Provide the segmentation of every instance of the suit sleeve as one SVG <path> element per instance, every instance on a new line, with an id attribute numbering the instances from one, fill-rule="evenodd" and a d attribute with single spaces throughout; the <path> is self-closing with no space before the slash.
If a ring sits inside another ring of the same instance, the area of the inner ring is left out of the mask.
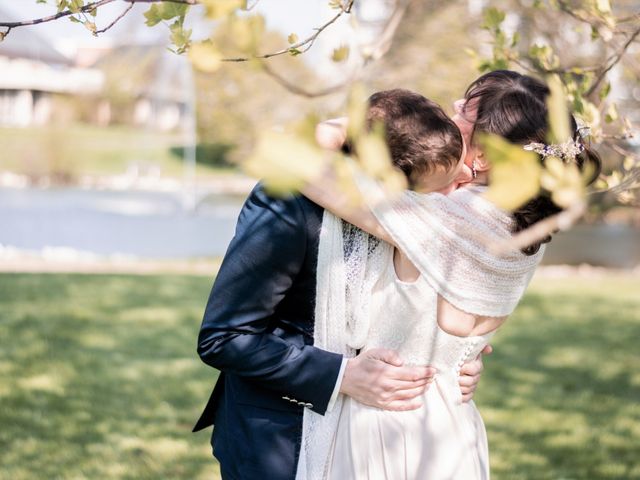
<path id="1" fill-rule="evenodd" d="M 236 231 L 212 289 L 206 308 L 198 340 L 198 353 L 205 363 L 222 371 L 240 376 L 280 393 L 312 404 L 311 409 L 321 414 L 325 413 L 341 368 L 342 356 L 308 345 L 295 345 L 270 332 L 271 318 L 277 306 L 290 288 L 305 259 L 307 244 L 304 213 L 297 198 L 275 199 L 269 197 L 258 186 L 249 197 L 240 214 Z"/>

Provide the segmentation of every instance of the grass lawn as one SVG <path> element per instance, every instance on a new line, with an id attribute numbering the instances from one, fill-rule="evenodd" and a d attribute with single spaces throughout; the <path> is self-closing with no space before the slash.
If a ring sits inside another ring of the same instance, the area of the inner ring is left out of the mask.
<path id="1" fill-rule="evenodd" d="M 215 372 L 200 362 L 195 352 L 196 338 L 211 279 L 192 276 L 25 275 L 0 275 L 0 445 L 0 476 L 1 480 L 70 479 L 151 479 L 155 480 L 217 478 L 217 469 L 211 457 L 208 437 L 211 431 L 194 434 L 189 432 L 207 399 L 216 377 Z"/>
<path id="2" fill-rule="evenodd" d="M 211 278 L 191 276 L 165 276 L 2 274 L 0 280 L 0 478 L 9 480 L 56 479 L 218 479 L 208 443 L 209 432 L 189 433 L 215 379 L 215 374 L 196 358 L 195 341 Z M 510 323 L 494 338 L 495 353 L 485 361 L 487 369 L 477 399 L 489 433 L 493 479 L 640 479 L 640 294 L 640 279 L 542 279 L 536 280 Z"/>

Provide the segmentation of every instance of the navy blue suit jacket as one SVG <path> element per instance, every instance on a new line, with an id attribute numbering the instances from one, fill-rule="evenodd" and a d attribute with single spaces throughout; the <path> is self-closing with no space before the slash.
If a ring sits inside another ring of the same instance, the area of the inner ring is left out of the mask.
<path id="1" fill-rule="evenodd" d="M 240 213 L 235 235 L 228 249 L 210 294 L 198 340 L 198 353 L 203 361 L 221 372 L 208 404 L 193 431 L 197 431 L 215 423 L 212 439 L 213 453 L 220 463 L 223 479 L 289 480 L 294 478 L 300 447 L 304 407 L 324 415 L 341 366 L 342 356 L 313 347 L 317 252 L 323 212 L 322 208 L 301 196 L 278 199 L 270 197 L 259 184 L 249 196 Z"/>

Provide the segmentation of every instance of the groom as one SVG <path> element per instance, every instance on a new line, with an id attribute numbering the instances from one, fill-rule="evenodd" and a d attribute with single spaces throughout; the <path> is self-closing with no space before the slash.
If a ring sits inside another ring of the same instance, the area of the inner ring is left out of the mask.
<path id="1" fill-rule="evenodd" d="M 294 480 L 301 441 L 303 412 L 305 408 L 324 415 L 340 392 L 368 405 L 391 410 L 408 410 L 420 406 L 419 396 L 427 388 L 435 372 L 429 367 L 404 366 L 395 352 L 382 349 L 367 350 L 351 360 L 313 346 L 313 339 L 317 256 L 323 209 L 304 197 L 272 198 L 258 185 L 250 194 L 240 213 L 235 235 L 226 254 L 208 300 L 198 340 L 198 353 L 203 361 L 221 372 L 209 401 L 193 431 L 198 431 L 215 423 L 212 439 L 213 454 L 218 459 L 223 480 Z M 481 360 L 467 366 L 468 375 L 460 380 L 469 399 L 472 394 L 482 367 Z M 396 129 L 401 134 L 412 135 L 405 122 L 393 118 L 384 120 L 388 130 Z M 414 148 L 415 161 L 419 163 L 422 153 Z"/>

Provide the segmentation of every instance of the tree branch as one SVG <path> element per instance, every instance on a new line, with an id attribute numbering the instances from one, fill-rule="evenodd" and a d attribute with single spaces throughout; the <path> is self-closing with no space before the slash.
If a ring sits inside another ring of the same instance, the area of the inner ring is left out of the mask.
<path id="1" fill-rule="evenodd" d="M 599 73 L 589 89 L 584 96 L 590 97 L 595 92 L 600 84 L 604 79 L 607 73 L 616 65 L 617 65 L 624 55 L 629 47 L 640 34 L 640 26 L 629 36 L 627 40 L 617 52 L 609 58 L 607 64 Z"/>
<path id="2" fill-rule="evenodd" d="M 349 78 L 337 84 L 318 90 L 312 90 L 306 89 L 292 82 L 279 74 L 263 62 L 262 66 L 264 72 L 279 84 L 290 92 L 308 98 L 316 98 L 329 95 L 337 92 L 345 88 L 350 85 L 360 77 L 364 65 L 362 65 L 351 74 Z M 391 14 L 378 39 L 365 55 L 365 64 L 370 61 L 377 60 L 386 54 L 390 48 L 395 34 L 401 22 L 401 20 L 411 0 L 402 0 L 396 6 L 392 14 Z M 352 0 L 346 8 L 351 9 L 353 2 Z"/>
<path id="3" fill-rule="evenodd" d="M 384 56 L 390 49 L 397 30 L 399 28 L 402 19 L 411 1 L 412 0 L 404 0 L 397 4 L 394 10 L 386 24 L 375 45 L 367 55 L 367 60 L 377 60 Z"/>
<path id="4" fill-rule="evenodd" d="M 342 15 L 351 13 L 352 8 L 355 0 L 346 0 L 346 3 L 342 5 L 339 12 L 327 22 L 321 26 L 315 29 L 314 33 L 305 39 L 290 46 L 272 53 L 247 57 L 227 58 L 221 60 L 225 62 L 244 62 L 255 59 L 265 59 L 290 53 L 293 50 L 300 50 L 300 53 L 304 53 L 312 47 L 316 40 L 322 32 L 337 21 Z M 0 27 L 6 27 L 5 31 L 0 33 L 0 42 L 10 33 L 13 28 L 40 24 L 53 21 L 79 13 L 83 14 L 108 4 L 115 2 L 117 0 L 98 0 L 87 4 L 75 11 L 68 9 L 48 16 L 35 19 L 15 22 L 0 22 Z M 158 3 L 176 3 L 190 5 L 196 5 L 200 3 L 200 0 L 120 0 L 129 4 L 129 6 L 107 26 L 94 32 L 94 36 L 105 32 L 111 28 L 127 14 L 133 8 L 134 4 L 141 3 L 145 4 Z M 253 9 L 260 0 L 257 0 L 248 10 Z M 273 72 L 266 72 L 270 74 Z"/>
<path id="5" fill-rule="evenodd" d="M 300 54 L 309 50 L 313 45 L 315 41 L 322 32 L 337 21 L 344 13 L 350 13 L 352 7 L 355 0 L 349 0 L 346 6 L 342 6 L 339 12 L 327 22 L 321 26 L 315 29 L 315 33 L 305 39 L 290 46 L 272 53 L 246 57 L 225 58 L 221 60 L 224 62 L 244 62 L 256 59 L 265 59 L 290 53 L 291 51 L 300 50 Z"/>
<path id="6" fill-rule="evenodd" d="M 65 10 L 52 15 L 31 20 L 12 22 L 0 22 L 0 27 L 5 27 L 9 30 L 17 27 L 33 25 L 49 22 L 78 13 L 70 10 Z M 116 0 L 100 0 L 87 4 L 79 9 L 80 12 L 86 12 L 113 2 Z"/>
<path id="7" fill-rule="evenodd" d="M 55 14 L 35 19 L 15 22 L 0 22 L 0 27 L 7 28 L 0 39 L 4 39 L 9 32 L 14 28 L 39 24 L 53 21 L 79 13 L 85 13 L 111 3 L 117 0 L 98 0 L 85 5 L 76 11 L 71 11 L 70 9 L 64 10 Z M 165 2 L 192 5 L 198 4 L 199 0 L 121 0 L 131 4 L 125 13 L 126 14 L 135 3 L 161 3 Z M 112 26 L 125 14 L 118 18 L 110 26 L 94 33 L 102 33 Z"/>
<path id="8" fill-rule="evenodd" d="M 95 35 L 97 35 L 105 32 L 111 28 L 129 12 L 133 7 L 135 3 L 131 2 L 127 8 L 117 17 L 107 26 L 101 29 L 97 30 L 96 29 Z"/>
<path id="9" fill-rule="evenodd" d="M 262 68 L 265 73 L 288 91 L 297 95 L 308 98 L 316 98 L 329 95 L 337 92 L 344 88 L 352 82 L 353 78 L 325 88 L 316 91 L 308 90 L 288 80 L 269 67 L 266 62 L 262 62 Z"/>
<path id="10" fill-rule="evenodd" d="M 548 69 L 540 66 L 536 67 L 537 62 L 527 55 L 508 55 L 508 60 L 516 64 L 527 71 L 532 73 L 555 74 L 564 74 L 579 69 L 584 73 L 595 73 L 596 76 L 588 91 L 585 94 L 585 98 L 593 95 L 607 75 L 607 73 L 617 65 L 625 55 L 632 43 L 637 40 L 640 35 L 640 26 L 630 33 L 625 42 L 613 53 L 608 56 L 604 62 L 604 65 L 580 66 L 570 66 L 559 68 Z M 575 19 L 593 26 L 597 23 L 577 14 L 577 13 L 561 1 L 559 4 L 561 10 L 571 16 Z M 623 19 L 629 21 L 635 19 L 640 19 L 640 12 Z M 624 34 L 619 31 L 614 33 Z M 528 64 L 520 59 L 525 59 Z"/>

